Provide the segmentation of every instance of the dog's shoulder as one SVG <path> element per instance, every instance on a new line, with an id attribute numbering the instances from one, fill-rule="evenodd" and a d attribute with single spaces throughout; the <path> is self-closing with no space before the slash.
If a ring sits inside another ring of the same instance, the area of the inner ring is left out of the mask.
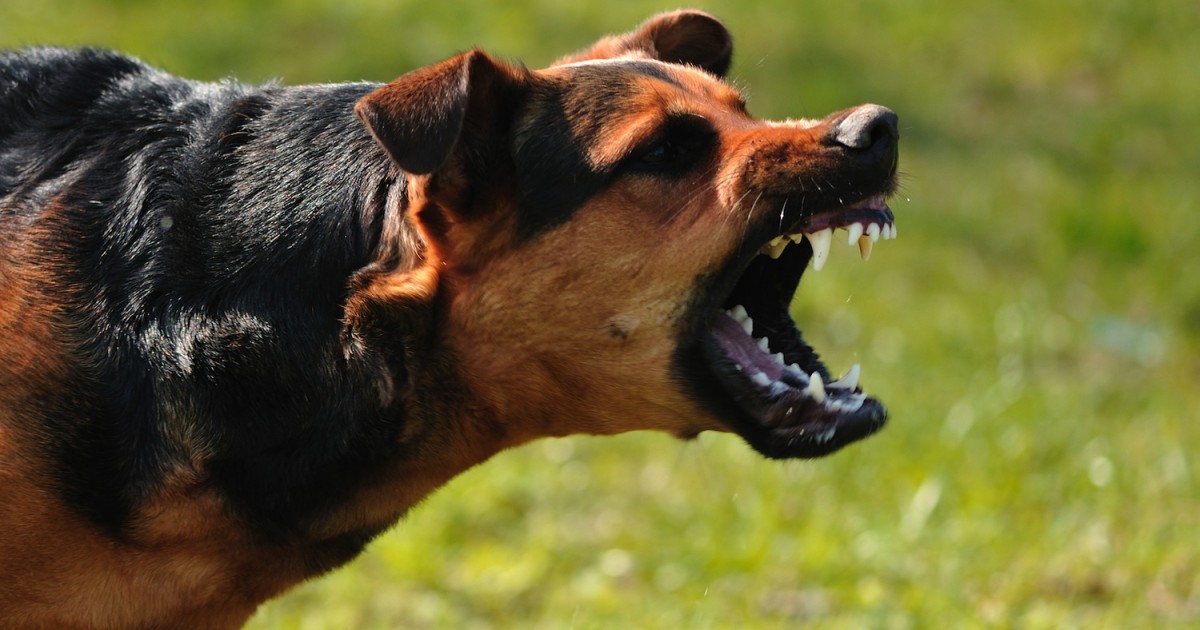
<path id="1" fill-rule="evenodd" d="M 25 415 L 39 422 L 57 487 L 76 508 L 113 531 L 125 527 L 134 507 L 186 462 L 214 459 L 210 473 L 229 501 L 245 509 L 249 520 L 289 522 L 329 501 L 322 492 L 278 493 L 279 484 L 321 487 L 313 478 L 325 475 L 328 443 L 359 443 L 383 413 L 357 391 L 375 388 L 353 373 L 341 377 L 295 366 L 336 364 L 340 354 L 341 313 L 354 273 L 378 260 L 382 233 L 400 219 L 392 203 L 404 179 L 354 116 L 354 103 L 376 85 L 360 83 L 288 87 L 184 80 L 128 56 L 96 49 L 36 48 L 0 56 L 0 278 L 37 278 L 21 284 L 21 303 L 46 305 L 35 314 L 56 332 L 40 352 L 62 356 L 63 368 L 38 377 L 48 395 Z M 314 433 L 313 446 L 268 457 L 253 454 L 260 444 L 280 442 L 293 429 Z M 306 428 L 296 429 L 294 418 L 312 418 Z"/>

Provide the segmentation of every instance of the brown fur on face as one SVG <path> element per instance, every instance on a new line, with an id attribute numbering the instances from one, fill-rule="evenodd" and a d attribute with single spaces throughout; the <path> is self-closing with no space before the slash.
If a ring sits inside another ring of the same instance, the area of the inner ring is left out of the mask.
<path id="1" fill-rule="evenodd" d="M 571 121 L 566 133 L 554 136 L 571 151 L 542 142 L 541 151 L 572 156 L 606 184 L 573 212 L 569 221 L 545 234 L 524 241 L 510 204 L 500 201 L 488 210 L 454 208 L 455 199 L 433 201 L 442 185 L 437 173 L 417 179 L 417 196 L 427 200 L 413 209 L 419 226 L 426 215 L 438 216 L 426 237 L 438 254 L 446 327 L 444 349 L 458 361 L 466 386 L 503 428 L 506 446 L 547 435 L 610 434 L 651 428 L 687 437 L 706 430 L 729 430 L 679 385 L 673 363 L 679 337 L 704 279 L 716 275 L 748 238 L 742 226 L 759 222 L 776 208 L 761 199 L 795 191 L 797 179 L 818 176 L 828 165 L 821 146 L 829 121 L 761 122 L 747 115 L 742 95 L 712 75 L 699 69 L 647 61 L 643 50 L 615 59 L 594 60 L 588 52 L 543 71 L 524 75 L 488 60 L 529 91 L 512 125 L 509 152 L 520 156 L 523 145 L 559 120 Z M 619 165 L 674 118 L 693 118 L 711 126 L 713 151 L 682 178 L 621 174 Z M 451 154 L 444 169 L 455 175 L 460 167 Z M 619 98 L 597 99 L 596 93 L 608 94 L 619 85 Z M 534 171 L 542 165 L 517 164 L 503 167 Z"/>
<path id="2" fill-rule="evenodd" d="M 709 430 L 735 432 L 769 458 L 823 456 L 880 428 L 886 413 L 854 385 L 813 385 L 833 379 L 788 318 L 787 306 L 814 249 L 808 240 L 769 260 L 762 253 L 787 235 L 892 220 L 882 201 L 895 185 L 895 114 L 873 105 L 816 120 L 773 122 L 751 118 L 740 93 L 722 80 L 733 48 L 727 30 L 710 15 L 681 10 L 653 18 L 631 33 L 609 37 L 540 71 L 511 65 L 475 49 L 384 84 L 237 92 L 211 103 L 211 117 L 179 123 L 201 145 L 181 173 L 136 140 L 146 133 L 123 109 L 102 124 L 95 155 L 35 125 L 46 146 L 20 146 L 0 172 L 29 173 L 30 181 L 0 191 L 0 467 L 0 627 L 234 627 L 264 600 L 355 557 L 366 543 L 448 479 L 506 449 L 545 436 L 655 430 L 687 438 Z M 71 97 L 121 84 L 147 89 L 166 80 L 127 58 L 68 57 L 112 81 L 68 86 Z M 770 343 L 771 351 L 802 368 L 804 384 L 778 375 L 769 393 L 757 383 L 781 368 L 753 345 Z M 58 51 L 13 62 L 18 70 L 57 68 Z M 737 305 L 754 315 L 753 337 L 731 318 Z M 15 121 L 42 119 L 24 109 L 0 92 Z M 56 92 L 13 80 L 15 94 Z M 0 117 L 0 144 L 13 136 Z M 134 146 L 115 161 L 107 150 Z M 133 165 L 110 173 L 109 162 Z"/>

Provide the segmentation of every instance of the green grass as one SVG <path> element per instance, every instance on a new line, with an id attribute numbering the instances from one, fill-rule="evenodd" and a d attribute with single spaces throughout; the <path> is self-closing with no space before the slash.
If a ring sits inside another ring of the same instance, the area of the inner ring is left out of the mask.
<path id="1" fill-rule="evenodd" d="M 1126 628 L 1200 625 L 1200 354 L 1200 36 L 1200 6 L 1191 0 L 953 2 L 949 1 L 804 3 L 731 0 L 695 3 L 725 18 L 739 42 L 732 76 L 750 95 L 752 111 L 770 117 L 817 115 L 869 100 L 901 112 L 904 190 L 894 204 L 901 236 L 863 265 L 849 248 L 836 248 L 827 269 L 805 281 L 794 308 L 798 321 L 835 371 L 861 361 L 866 387 L 888 403 L 893 421 L 882 434 L 823 461 L 764 462 L 732 435 L 707 435 L 689 444 L 652 434 L 545 441 L 500 456 L 439 491 L 354 563 L 261 608 L 254 628 L 519 627 L 523 628 L 930 627 Z M 677 3 L 570 3 L 528 0 L 472 9 L 452 2 L 83 2 L 44 0 L 0 6 L 0 45 L 88 42 L 116 46 L 190 77 L 302 82 L 389 78 L 475 44 L 535 66 Z"/>

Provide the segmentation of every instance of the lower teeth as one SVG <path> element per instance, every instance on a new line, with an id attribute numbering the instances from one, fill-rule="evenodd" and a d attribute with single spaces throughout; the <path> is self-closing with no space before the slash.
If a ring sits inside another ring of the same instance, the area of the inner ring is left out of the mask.
<path id="1" fill-rule="evenodd" d="M 788 364 L 779 378 L 774 380 L 763 372 L 756 372 L 749 377 L 750 381 L 773 397 L 779 397 L 789 392 L 798 392 L 818 403 L 823 404 L 831 411 L 857 411 L 867 396 L 857 391 L 860 367 L 856 364 L 839 380 L 826 384 L 818 371 L 806 375 L 797 366 Z M 735 365 L 739 372 L 743 371 L 742 365 Z"/>

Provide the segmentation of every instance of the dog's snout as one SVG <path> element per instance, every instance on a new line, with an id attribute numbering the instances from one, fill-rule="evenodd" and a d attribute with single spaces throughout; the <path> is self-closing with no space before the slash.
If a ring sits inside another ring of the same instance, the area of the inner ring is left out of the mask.
<path id="1" fill-rule="evenodd" d="M 898 117 L 895 112 L 884 106 L 871 104 L 859 107 L 851 111 L 833 125 L 830 131 L 830 139 L 847 148 L 857 150 L 866 150 L 883 141 L 894 143 L 899 138 L 898 125 Z"/>

